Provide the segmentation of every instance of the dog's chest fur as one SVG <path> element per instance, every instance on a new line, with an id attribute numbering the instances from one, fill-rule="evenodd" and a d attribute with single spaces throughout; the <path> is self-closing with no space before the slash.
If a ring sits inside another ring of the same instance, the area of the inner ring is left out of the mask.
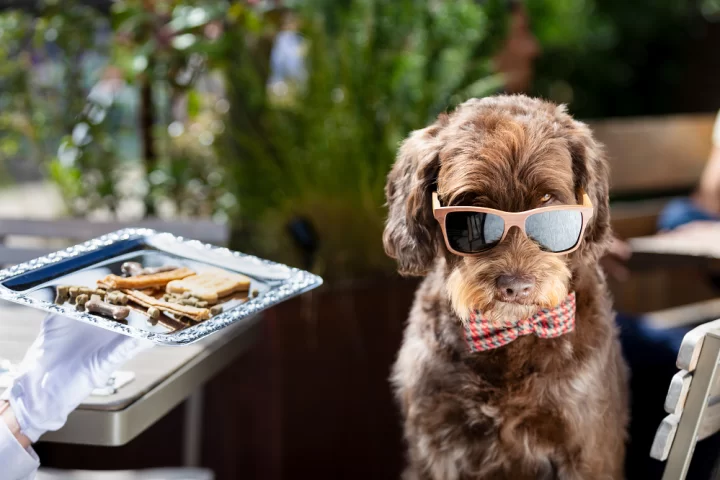
<path id="1" fill-rule="evenodd" d="M 405 418 L 405 431 L 412 463 L 424 464 L 427 478 L 448 479 L 479 478 L 572 478 L 573 459 L 602 437 L 603 416 L 623 414 L 612 404 L 623 379 L 609 308 L 604 304 L 602 291 L 580 292 L 577 315 L 577 331 L 556 339 L 540 339 L 534 336 L 522 337 L 499 349 L 471 354 L 467 351 L 459 322 L 451 311 L 441 285 L 442 278 L 437 274 L 428 277 L 419 289 L 393 375 L 393 381 Z M 598 285 L 593 279 L 587 285 Z M 588 301 L 588 294 L 596 297 Z"/>

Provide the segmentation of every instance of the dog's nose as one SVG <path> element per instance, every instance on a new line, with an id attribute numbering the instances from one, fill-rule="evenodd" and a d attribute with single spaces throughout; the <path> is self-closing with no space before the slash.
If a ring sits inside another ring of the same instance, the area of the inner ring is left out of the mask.
<path id="1" fill-rule="evenodd" d="M 535 278 L 529 275 L 501 275 L 497 280 L 497 288 L 501 298 L 504 301 L 511 302 L 526 299 L 532 291 L 535 285 Z"/>

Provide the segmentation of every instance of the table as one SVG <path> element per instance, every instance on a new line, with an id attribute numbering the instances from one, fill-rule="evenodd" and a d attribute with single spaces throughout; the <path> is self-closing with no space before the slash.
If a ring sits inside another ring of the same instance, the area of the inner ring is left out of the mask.
<path id="1" fill-rule="evenodd" d="M 202 385 L 251 346 L 256 336 L 257 326 L 261 319 L 259 315 L 240 322 L 194 344 L 181 347 L 157 346 L 140 354 L 121 369 L 135 372 L 137 378 L 110 396 L 90 396 L 78 409 L 71 413 L 65 426 L 56 432 L 49 432 L 42 437 L 41 441 L 104 446 L 119 446 L 127 443 L 152 425 L 177 405 L 187 399 L 185 418 L 184 462 L 186 466 L 196 466 L 198 462 L 202 404 Z M 0 357 L 9 359 L 14 362 L 20 361 L 24 353 L 38 333 L 44 312 L 0 300 Z"/>

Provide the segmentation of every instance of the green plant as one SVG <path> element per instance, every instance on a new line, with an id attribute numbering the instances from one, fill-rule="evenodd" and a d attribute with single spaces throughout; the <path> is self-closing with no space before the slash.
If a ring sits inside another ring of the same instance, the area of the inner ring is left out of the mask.
<path id="1" fill-rule="evenodd" d="M 315 269 L 331 278 L 376 272 L 389 266 L 380 241 L 385 216 L 383 187 L 398 144 L 411 130 L 423 127 L 439 113 L 469 97 L 487 95 L 500 87 L 500 79 L 493 75 L 489 57 L 502 33 L 506 12 L 501 2 L 462 0 L 451 2 L 388 1 L 378 0 L 344 1 L 318 0 L 303 2 L 291 13 L 275 10 L 259 14 L 241 3 L 231 8 L 225 39 L 228 61 L 223 66 L 230 106 L 225 132 L 218 142 L 219 153 L 229 174 L 229 184 L 239 201 L 239 215 L 235 217 L 237 247 L 297 265 L 300 257 L 285 229 L 293 218 L 308 219 L 318 232 L 319 248 Z M 270 70 L 268 58 L 273 35 L 290 24 L 298 25 L 305 47 L 306 78 L 285 78 L 267 87 Z"/>
<path id="2" fill-rule="evenodd" d="M 196 182 L 205 178 L 203 168 L 194 168 L 197 162 L 188 162 L 185 153 L 189 144 L 173 145 L 173 139 L 181 135 L 168 135 L 167 128 L 173 120 L 172 108 L 186 95 L 186 115 L 191 122 L 199 113 L 201 93 L 194 88 L 197 80 L 205 70 L 206 56 L 213 51 L 215 41 L 220 32 L 217 22 L 224 14 L 227 4 L 221 0 L 210 0 L 191 2 L 180 0 L 122 0 L 112 4 L 111 17 L 115 39 L 112 62 L 120 69 L 126 81 L 139 90 L 138 124 L 142 150 L 141 157 L 148 176 L 148 192 L 144 200 L 146 215 L 155 215 L 158 202 L 175 199 L 175 212 L 183 212 L 183 205 L 179 204 L 178 185 L 189 178 Z M 195 149 L 197 154 L 203 148 L 199 143 Z M 204 152 L 198 157 L 207 159 L 208 152 Z M 180 140 L 188 140 L 186 135 Z"/>
<path id="3" fill-rule="evenodd" d="M 0 158 L 23 157 L 43 168 L 59 187 L 69 212 L 76 217 L 96 214 L 134 216 L 162 215 L 185 216 L 214 216 L 222 220 L 233 211 L 235 200 L 221 185 L 223 173 L 211 145 L 222 124 L 213 106 L 219 99 L 219 93 L 198 88 L 197 81 L 205 71 L 207 59 L 214 54 L 227 4 L 224 0 L 189 2 L 177 0 L 121 0 L 114 2 L 109 17 L 79 1 L 44 0 L 32 14 L 17 10 L 0 11 L 0 83 L 3 93 L 0 98 Z M 118 94 L 133 94 L 138 93 L 137 111 L 116 101 Z M 132 148 L 133 137 L 141 137 L 137 151 Z M 111 40 L 98 42 L 99 37 Z"/>
<path id="4" fill-rule="evenodd" d="M 101 55 L 107 45 L 95 43 L 95 33 L 108 23 L 93 9 L 73 2 L 66 2 L 61 6 L 59 2 L 47 0 L 39 5 L 39 14 L 33 15 L 23 11 L 11 10 L 0 13 L 0 122 L 0 157 L 5 162 L 9 159 L 19 157 L 38 166 L 48 164 L 55 156 L 59 140 L 71 131 L 75 117 L 82 112 L 88 89 L 87 80 L 93 77 L 95 65 L 90 62 L 90 48 Z M 37 68 L 42 68 L 42 73 L 37 75 Z"/>

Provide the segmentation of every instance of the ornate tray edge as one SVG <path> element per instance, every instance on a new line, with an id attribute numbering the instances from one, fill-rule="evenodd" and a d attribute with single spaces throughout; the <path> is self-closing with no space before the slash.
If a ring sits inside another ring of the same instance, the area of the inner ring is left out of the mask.
<path id="1" fill-rule="evenodd" d="M 154 333 L 127 326 L 118 322 L 45 301 L 39 300 L 26 296 L 24 292 L 14 292 L 0 284 L 0 298 L 23 305 L 62 315 L 109 330 L 137 338 L 143 338 L 158 344 L 169 345 L 185 345 L 195 342 L 232 324 L 261 312 L 288 299 L 319 287 L 323 282 L 322 278 L 308 272 L 257 257 L 166 233 L 160 233 L 150 229 L 137 229 L 129 228 L 110 233 L 97 238 L 0 271 L 0 283 L 16 276 L 21 275 L 51 264 L 108 246 L 120 241 L 158 235 L 199 250 L 205 249 L 211 251 L 216 255 L 227 255 L 250 260 L 257 263 L 287 269 L 288 277 L 263 294 L 233 309 L 198 324 L 175 333 Z"/>

